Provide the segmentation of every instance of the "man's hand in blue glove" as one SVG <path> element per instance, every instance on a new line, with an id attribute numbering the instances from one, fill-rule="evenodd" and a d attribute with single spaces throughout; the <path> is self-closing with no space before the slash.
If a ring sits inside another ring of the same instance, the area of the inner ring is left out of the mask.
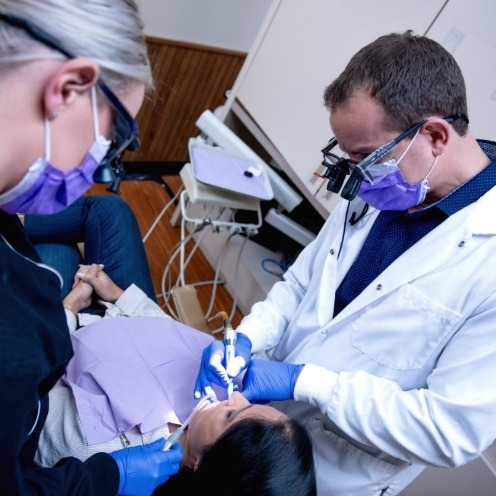
<path id="1" fill-rule="evenodd" d="M 252 345 L 250 339 L 244 334 L 238 333 L 236 339 L 235 352 L 235 356 L 227 371 L 225 367 L 225 346 L 223 341 L 217 340 L 204 349 L 198 375 L 195 383 L 194 394 L 195 398 L 200 398 L 203 392 L 208 393 L 213 382 L 222 387 L 227 388 L 232 381 L 231 377 L 236 377 L 241 371 L 245 369 L 250 362 Z"/>
<path id="2" fill-rule="evenodd" d="M 243 394 L 249 401 L 258 402 L 279 401 L 293 399 L 296 380 L 300 371 L 304 365 L 297 365 L 268 360 L 252 359 L 243 379 Z"/>
<path id="3" fill-rule="evenodd" d="M 166 440 L 162 438 L 150 444 L 123 449 L 110 453 L 118 465 L 120 479 L 118 492 L 118 496 L 147 496 L 151 495 L 157 486 L 167 481 L 171 475 L 177 473 L 180 467 L 179 465 L 183 455 L 181 446 L 177 443 L 168 451 L 162 451 Z"/>

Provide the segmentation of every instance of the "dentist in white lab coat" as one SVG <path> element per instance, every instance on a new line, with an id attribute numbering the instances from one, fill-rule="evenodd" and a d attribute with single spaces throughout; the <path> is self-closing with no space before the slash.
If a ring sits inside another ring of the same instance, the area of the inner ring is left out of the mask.
<path id="1" fill-rule="evenodd" d="M 315 241 L 308 245 L 263 302 L 256 303 L 237 329 L 236 364 L 225 369 L 223 343 L 213 343 L 204 353 L 196 388 L 198 392 L 212 381 L 226 385 L 230 378 L 246 367 L 242 391 L 249 400 L 274 401 L 274 405 L 304 423 L 313 438 L 319 496 L 396 495 L 428 465 L 450 468 L 474 460 L 496 437 L 496 142 L 477 141 L 468 128 L 466 93 L 461 71 L 449 53 L 434 41 L 407 33 L 383 36 L 357 53 L 340 76 L 325 90 L 324 99 L 335 138 L 348 158 L 337 163 L 331 141 L 325 152 L 330 171 L 352 171 L 361 170 L 357 183 L 344 182 L 345 198 L 330 216 Z M 392 149 L 380 158 L 377 149 L 390 142 Z M 353 186 L 360 186 L 353 200 Z"/>

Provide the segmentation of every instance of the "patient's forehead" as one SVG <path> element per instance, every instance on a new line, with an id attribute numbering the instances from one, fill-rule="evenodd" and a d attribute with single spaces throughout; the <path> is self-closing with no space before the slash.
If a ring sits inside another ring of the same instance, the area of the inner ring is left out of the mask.
<path id="1" fill-rule="evenodd" d="M 281 412 L 273 407 L 267 405 L 251 404 L 250 407 L 243 411 L 242 411 L 237 415 L 236 420 L 246 418 L 260 418 L 269 420 L 274 421 L 280 421 L 286 419 L 287 415 Z"/>

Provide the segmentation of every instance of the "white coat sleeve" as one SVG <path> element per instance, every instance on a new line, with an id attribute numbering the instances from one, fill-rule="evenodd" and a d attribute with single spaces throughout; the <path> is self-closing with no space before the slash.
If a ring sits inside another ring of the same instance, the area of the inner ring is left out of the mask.
<path id="1" fill-rule="evenodd" d="M 375 446 L 386 453 L 403 460 L 443 467 L 459 466 L 473 460 L 496 439 L 496 340 L 494 336 L 494 324 L 496 320 L 496 295 L 492 295 L 458 330 L 448 343 L 429 377 L 425 388 L 404 391 L 393 381 L 375 376 L 363 371 L 337 373 L 315 365 L 307 364 L 300 374 L 295 387 L 295 399 L 307 402 L 317 407 L 350 437 L 363 444 Z"/>

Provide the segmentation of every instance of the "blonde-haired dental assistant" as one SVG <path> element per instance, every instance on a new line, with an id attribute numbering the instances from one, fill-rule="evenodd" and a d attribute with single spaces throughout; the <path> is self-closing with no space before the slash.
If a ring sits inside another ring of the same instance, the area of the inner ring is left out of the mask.
<path id="1" fill-rule="evenodd" d="M 0 0 L 0 218 L 0 402 L 2 409 L 0 424 L 2 447 L 0 454 L 0 491 L 1 495 L 53 494 L 109 496 L 139 494 L 148 495 L 178 469 L 182 453 L 179 446 L 166 453 L 161 450 L 165 439 L 146 446 L 95 455 L 84 462 L 73 458 L 64 458 L 52 468 L 38 467 L 33 461 L 40 432 L 48 412 L 48 392 L 62 374 L 73 353 L 61 299 L 59 276 L 40 262 L 19 221 L 17 213 L 51 214 L 62 210 L 87 190 L 104 167 L 107 173 L 125 149 L 136 145 L 137 133 L 134 117 L 141 106 L 146 89 L 153 86 L 141 19 L 135 0 Z"/>

